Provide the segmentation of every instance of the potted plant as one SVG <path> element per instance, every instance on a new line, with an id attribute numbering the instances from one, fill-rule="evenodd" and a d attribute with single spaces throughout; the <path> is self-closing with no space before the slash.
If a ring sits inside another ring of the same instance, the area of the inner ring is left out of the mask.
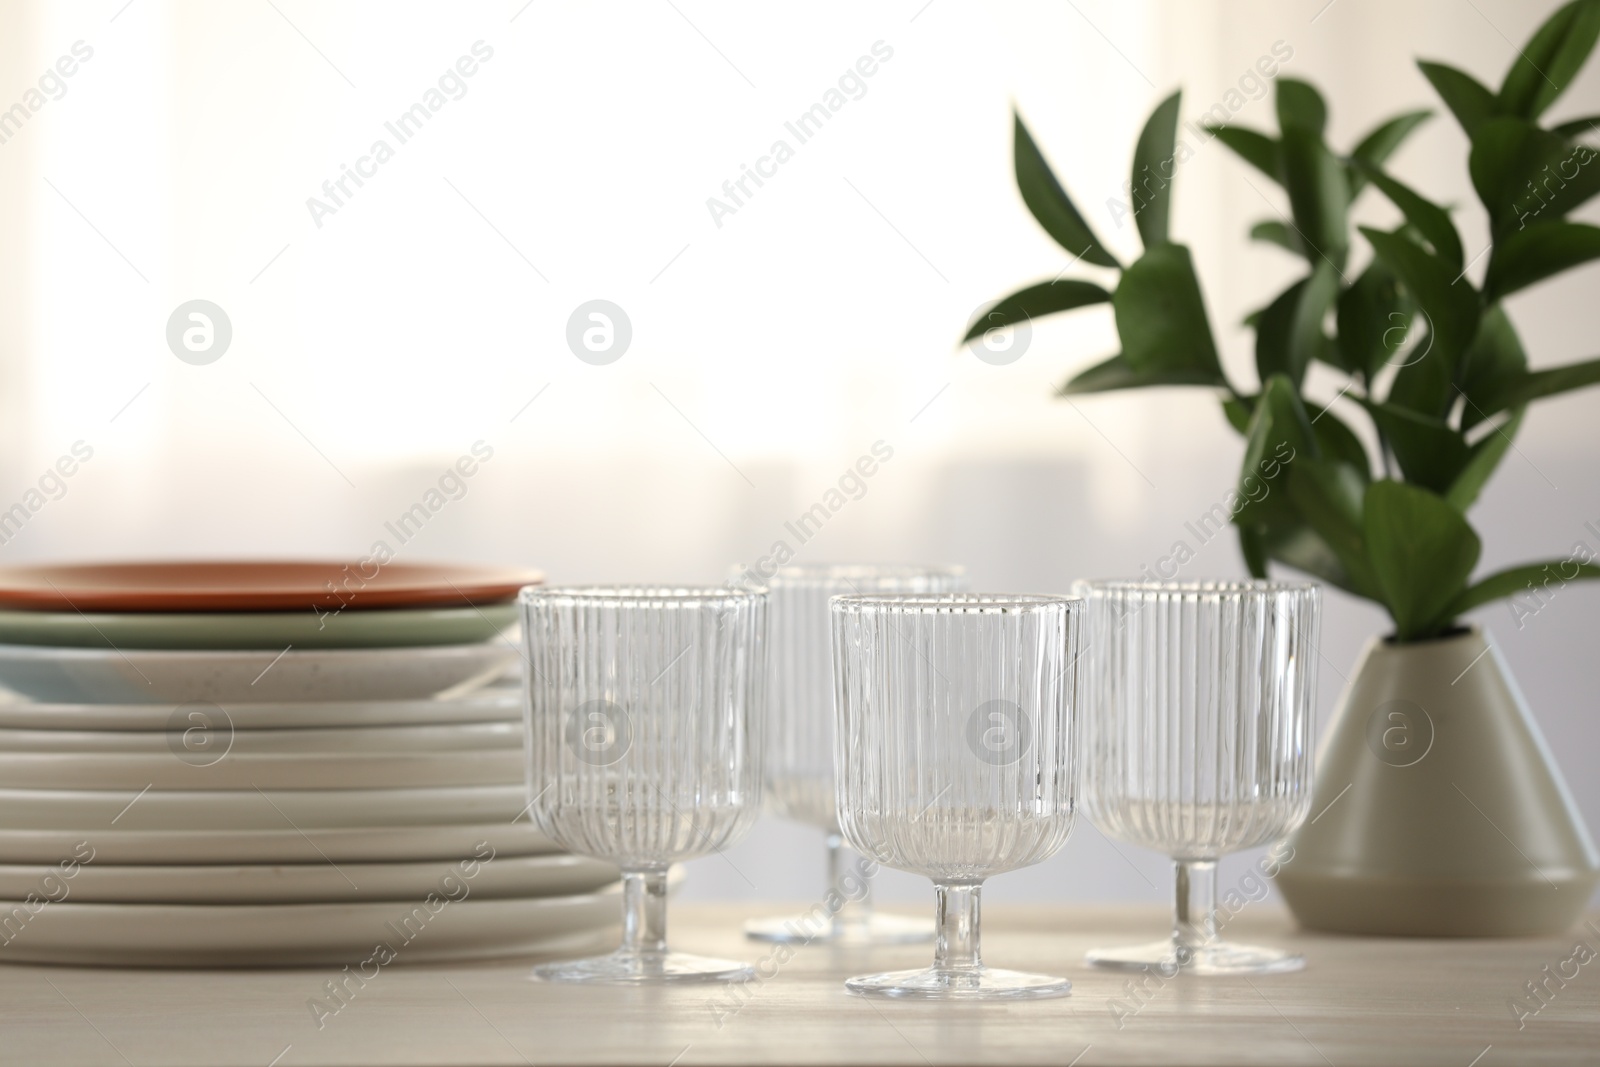
<path id="1" fill-rule="evenodd" d="M 1325 100 L 1309 83 L 1276 80 L 1277 136 L 1232 126 L 1206 129 L 1287 193 L 1290 215 L 1257 223 L 1250 234 L 1303 259 L 1304 275 L 1251 316 L 1258 386 L 1237 385 L 1220 363 L 1190 252 L 1168 235 L 1172 178 L 1188 147 L 1176 144 L 1179 93 L 1157 106 L 1138 139 L 1128 199 L 1145 252 L 1124 266 L 1073 204 L 1019 117 L 1015 122 L 1014 171 L 1023 202 L 1046 231 L 1079 260 L 1118 272 L 1113 288 L 1076 278 L 1042 282 L 1005 297 L 973 324 L 966 341 L 1044 315 L 1106 303 L 1113 310 L 1122 351 L 1067 380 L 1062 396 L 1152 386 L 1196 386 L 1218 394 L 1225 418 L 1245 439 L 1239 490 L 1229 498 L 1243 558 L 1258 578 L 1283 565 L 1383 605 L 1395 623 L 1393 633 L 1368 643 L 1319 752 L 1313 819 L 1299 830 L 1278 884 L 1299 921 L 1310 928 L 1380 934 L 1525 935 L 1563 932 L 1581 912 L 1600 876 L 1600 859 L 1503 661 L 1463 614 L 1494 599 L 1600 574 L 1586 551 L 1474 578 L 1481 543 L 1466 516 L 1536 400 L 1600 382 L 1600 359 L 1532 371 L 1503 303 L 1506 296 L 1600 255 L 1600 229 L 1565 217 L 1600 190 L 1600 154 L 1577 141 L 1600 117 L 1542 127 L 1540 119 L 1585 63 L 1600 33 L 1600 0 L 1577 0 L 1557 10 L 1523 47 L 1496 92 L 1442 62 L 1418 65 L 1472 142 L 1466 166 L 1492 229 L 1488 253 L 1469 260 L 1449 212 L 1384 171 L 1385 161 L 1430 113 L 1410 111 L 1380 125 L 1344 154 L 1327 145 Z M 1368 189 L 1392 202 L 1404 221 L 1392 230 L 1350 226 L 1351 205 Z M 1311 400 L 1303 390 L 1312 363 L 1324 364 L 1342 382 L 1333 398 Z M 1336 401 L 1368 425 L 1365 439 L 1333 409 Z"/>

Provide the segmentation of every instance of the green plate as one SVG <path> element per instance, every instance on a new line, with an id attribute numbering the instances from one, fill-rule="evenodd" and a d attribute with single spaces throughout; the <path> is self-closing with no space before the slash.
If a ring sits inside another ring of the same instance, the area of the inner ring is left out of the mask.
<path id="1" fill-rule="evenodd" d="M 311 611 L 214 613 L 79 613 L 23 611 L 0 611 L 0 643 L 87 648 L 220 650 L 373 648 L 470 644 L 490 640 L 516 622 L 517 609 L 515 603 L 473 607 L 433 609 L 373 609 L 318 613 Z"/>

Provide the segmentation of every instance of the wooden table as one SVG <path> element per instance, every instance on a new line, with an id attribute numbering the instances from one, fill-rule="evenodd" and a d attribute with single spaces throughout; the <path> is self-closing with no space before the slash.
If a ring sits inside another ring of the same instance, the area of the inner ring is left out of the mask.
<path id="1" fill-rule="evenodd" d="M 1299 974 L 1246 980 L 1178 978 L 1131 995 L 1126 975 L 1089 970 L 1081 961 L 1087 947 L 1151 939 L 1166 927 L 1158 908 L 992 907 L 985 916 L 985 957 L 991 965 L 1066 974 L 1076 986 L 1068 999 L 1007 1005 L 943 1005 L 863 1000 L 843 993 L 841 979 L 864 971 L 925 965 L 931 950 L 922 946 L 861 953 L 808 947 L 738 995 L 707 988 L 635 989 L 530 984 L 527 961 L 387 968 L 318 1029 L 308 1005 L 335 971 L 175 972 L 0 966 L 0 1064 L 237 1064 L 259 1067 L 316 1064 L 677 1064 L 1076 1064 L 1439 1064 L 1451 1067 L 1600 1062 L 1600 957 L 1584 965 L 1562 986 L 1550 979 L 1545 1002 L 1530 1000 L 1526 985 L 1563 966 L 1579 940 L 1600 953 L 1600 916 L 1564 938 L 1511 941 L 1410 941 L 1325 937 L 1295 933 L 1281 912 L 1251 908 L 1229 924 L 1228 935 L 1303 949 L 1310 966 Z M 773 949 L 743 940 L 738 923 L 773 907 L 683 905 L 673 910 L 673 943 L 682 949 L 757 961 Z M 1509 1005 L 1518 998 L 1540 1010 L 1517 1021 Z"/>

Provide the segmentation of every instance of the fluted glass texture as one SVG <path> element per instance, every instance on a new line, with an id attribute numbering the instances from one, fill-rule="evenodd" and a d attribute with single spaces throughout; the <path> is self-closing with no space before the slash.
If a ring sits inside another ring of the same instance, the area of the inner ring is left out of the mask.
<path id="1" fill-rule="evenodd" d="M 939 594 L 965 589 L 964 570 L 949 566 L 800 564 L 784 566 L 765 582 L 769 593 L 770 678 L 765 771 L 767 795 L 775 813 L 835 833 L 838 829 L 835 801 L 832 642 L 828 604 L 832 596 L 859 594 Z"/>
<path id="2" fill-rule="evenodd" d="M 891 867 L 924 874 L 940 885 L 976 884 L 988 876 L 1037 863 L 1064 845 L 1073 824 L 1076 790 L 1073 720 L 1077 710 L 1075 661 L 1082 641 L 1079 602 L 1065 597 L 957 594 L 922 596 L 846 596 L 832 600 L 836 685 L 838 809 L 843 835 L 853 847 Z"/>
<path id="3" fill-rule="evenodd" d="M 765 617 L 765 594 L 730 588 L 531 588 L 521 594 L 527 660 L 527 785 L 532 817 L 541 830 L 569 851 L 611 860 L 627 871 L 651 871 L 722 848 L 746 833 L 759 812 Z"/>
<path id="4" fill-rule="evenodd" d="M 1085 765 L 1084 812 L 1106 835 L 1161 851 L 1180 861 L 1205 861 L 1282 838 L 1305 817 L 1309 803 L 1319 591 L 1310 584 L 1263 582 L 1162 583 L 1109 581 L 1079 583 L 1074 590 L 1086 598 L 1093 645 L 1084 663 L 1087 697 L 1082 721 Z"/>

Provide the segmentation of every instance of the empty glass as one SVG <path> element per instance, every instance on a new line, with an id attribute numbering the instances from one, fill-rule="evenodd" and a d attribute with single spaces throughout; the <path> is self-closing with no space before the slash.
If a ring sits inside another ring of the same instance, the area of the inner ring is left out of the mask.
<path id="1" fill-rule="evenodd" d="M 942 593 L 965 588 L 964 570 L 951 566 L 800 564 L 784 566 L 762 580 L 769 593 L 769 670 L 764 773 L 768 802 L 777 814 L 822 829 L 826 833 L 828 896 L 807 914 L 747 922 L 746 935 L 758 940 L 788 942 L 824 942 L 848 945 L 907 943 L 932 939 L 935 930 L 929 921 L 873 912 L 869 872 L 847 862 L 836 814 L 832 650 L 828 600 L 837 594 Z"/>
<path id="2" fill-rule="evenodd" d="M 670 864 L 719 850 L 744 835 L 759 813 L 759 767 L 766 597 L 759 591 L 719 588 L 528 588 L 520 593 L 528 666 L 526 713 L 529 805 L 540 830 L 571 852 L 613 861 L 623 870 L 623 944 L 609 956 L 543 965 L 534 972 L 541 979 L 586 981 L 745 980 L 754 973 L 744 964 L 668 951 L 665 934 L 666 882 Z"/>
<path id="3" fill-rule="evenodd" d="M 980 888 L 986 877 L 1039 862 L 1062 848 L 1073 824 L 1075 798 L 1074 691 L 1082 603 L 1066 597 L 960 594 L 837 596 L 831 603 L 835 655 L 837 804 L 841 830 L 851 846 L 885 865 L 926 875 L 935 882 L 937 934 L 933 967 L 851 978 L 846 989 L 864 995 L 953 999 L 1029 998 L 1066 995 L 1071 984 L 1063 978 L 986 968 L 979 953 Z"/>
<path id="4" fill-rule="evenodd" d="M 1310 801 L 1311 739 L 1320 594 L 1310 583 L 1097 581 L 1077 583 L 1074 590 L 1087 599 L 1092 646 L 1086 658 L 1083 728 L 1086 815 L 1108 836 L 1159 850 L 1173 857 L 1177 880 L 1176 915 L 1171 938 L 1150 944 L 1089 952 L 1090 963 L 1115 968 L 1223 975 L 1292 971 L 1305 965 L 1297 953 L 1219 942 L 1215 925 L 1216 861 L 1225 854 L 1262 845 L 1287 835 L 1305 818 Z"/>

